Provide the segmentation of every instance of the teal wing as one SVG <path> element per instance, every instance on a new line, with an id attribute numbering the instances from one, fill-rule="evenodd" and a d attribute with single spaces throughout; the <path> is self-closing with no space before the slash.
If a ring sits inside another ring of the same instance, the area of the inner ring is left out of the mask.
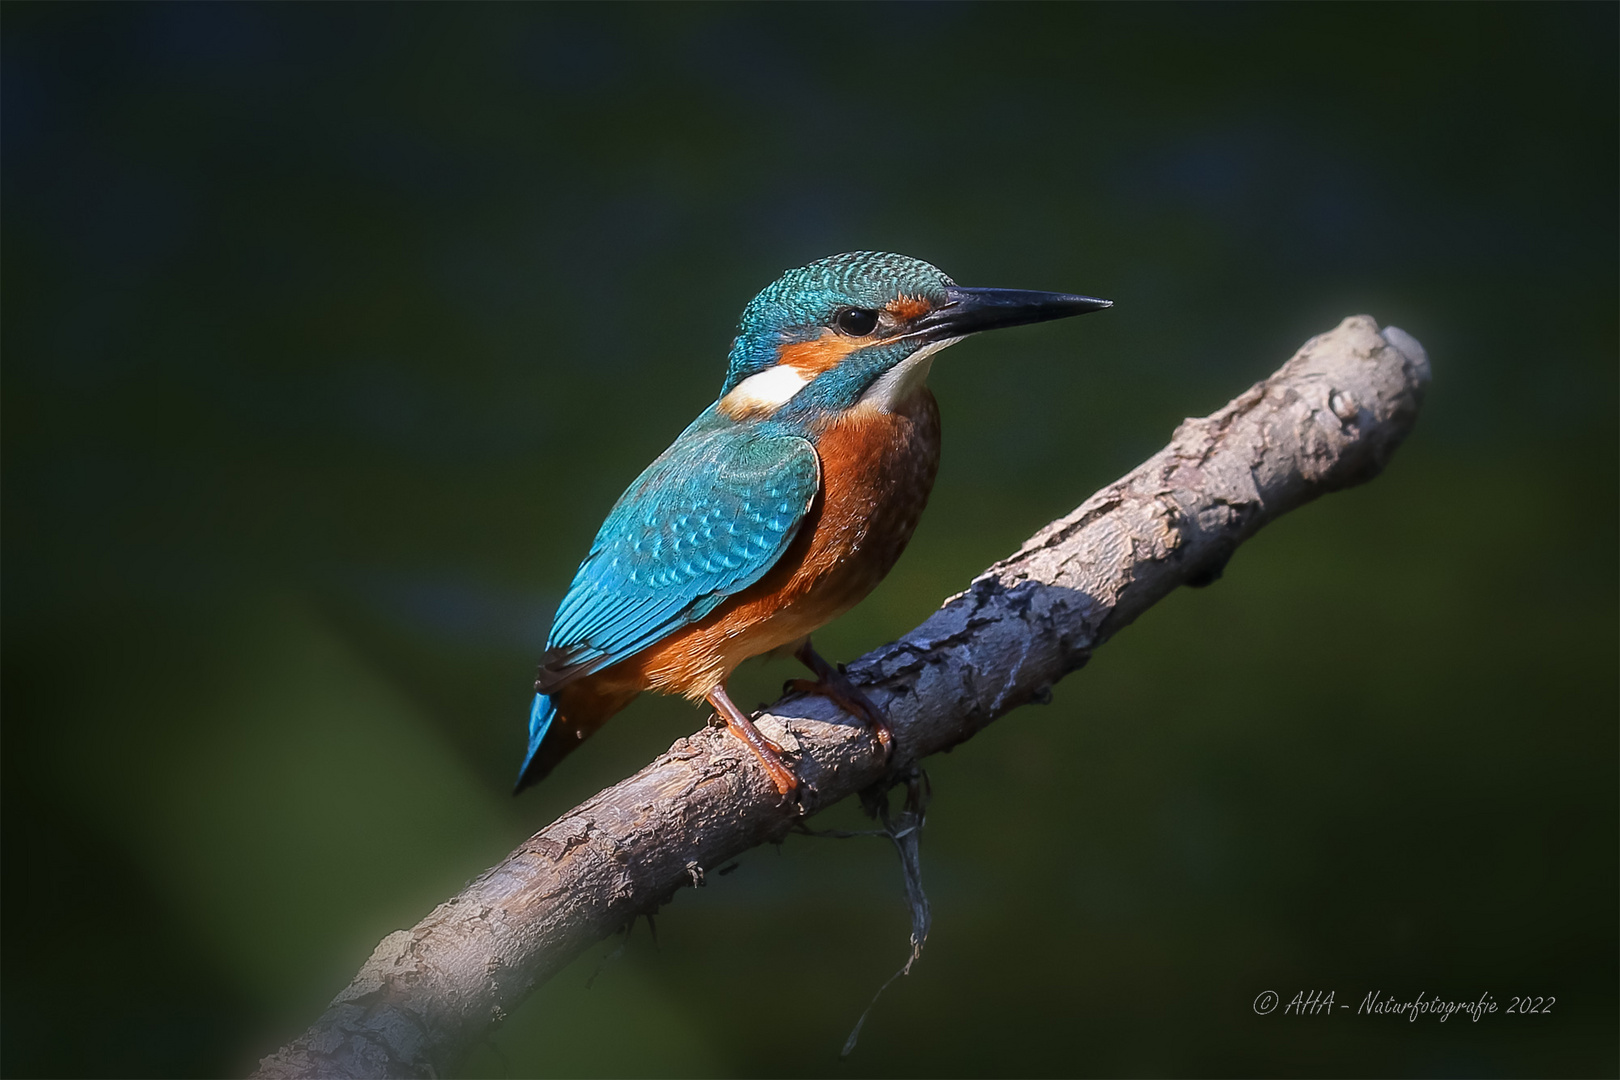
<path id="1" fill-rule="evenodd" d="M 757 582 L 777 561 L 794 538 L 820 487 L 820 462 L 812 445 L 800 436 L 725 428 L 705 431 L 696 423 L 628 489 L 611 511 L 557 612 L 536 689 L 548 694 L 578 678 L 622 660 L 712 612 L 722 601 Z"/>

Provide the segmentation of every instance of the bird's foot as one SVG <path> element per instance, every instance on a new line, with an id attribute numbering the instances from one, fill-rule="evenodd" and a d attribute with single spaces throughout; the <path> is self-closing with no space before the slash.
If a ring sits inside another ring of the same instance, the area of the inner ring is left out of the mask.
<path id="1" fill-rule="evenodd" d="M 798 782 L 796 775 L 781 759 L 782 747 L 764 735 L 730 699 L 723 687 L 718 687 L 706 697 L 731 733 L 742 741 L 754 754 L 780 794 L 787 795 L 796 789 Z"/>
<path id="2" fill-rule="evenodd" d="M 882 710 L 848 679 L 841 667 L 836 667 L 815 652 L 807 637 L 794 655 L 818 677 L 814 680 L 804 679 L 787 680 L 783 690 L 819 695 L 828 698 L 844 711 L 866 723 L 879 744 L 879 752 L 886 761 L 893 749 L 893 735 Z"/>

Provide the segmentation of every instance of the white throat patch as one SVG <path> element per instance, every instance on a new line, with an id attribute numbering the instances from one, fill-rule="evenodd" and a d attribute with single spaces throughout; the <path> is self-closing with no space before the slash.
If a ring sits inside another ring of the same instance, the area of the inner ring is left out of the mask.
<path id="1" fill-rule="evenodd" d="M 787 403 L 811 380 L 797 368 L 784 364 L 772 367 L 746 378 L 721 399 L 719 406 L 721 411 L 732 416 L 741 416 L 758 412 L 771 413 Z"/>
<path id="2" fill-rule="evenodd" d="M 891 412 L 925 383 L 935 354 L 941 350 L 964 339 L 957 337 L 926 345 L 874 381 L 857 403 L 856 408 L 870 408 L 882 412 Z"/>

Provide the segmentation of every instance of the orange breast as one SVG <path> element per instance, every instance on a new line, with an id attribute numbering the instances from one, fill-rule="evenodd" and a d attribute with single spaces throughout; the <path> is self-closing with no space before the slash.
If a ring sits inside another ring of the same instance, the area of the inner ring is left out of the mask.
<path id="1" fill-rule="evenodd" d="M 782 559 L 756 584 L 726 601 L 707 618 L 595 676 L 596 680 L 700 698 L 727 678 L 742 661 L 802 638 L 858 603 L 886 576 L 911 538 L 934 482 L 939 461 L 940 429 L 937 404 L 927 388 L 921 388 L 893 413 L 859 407 L 823 428 L 816 441 L 822 468 L 822 490 Z"/>

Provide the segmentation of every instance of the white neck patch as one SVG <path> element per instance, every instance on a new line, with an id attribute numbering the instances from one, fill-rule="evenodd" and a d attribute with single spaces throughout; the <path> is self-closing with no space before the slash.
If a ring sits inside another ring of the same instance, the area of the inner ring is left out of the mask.
<path id="1" fill-rule="evenodd" d="M 928 344 L 885 373 L 870 385 L 856 404 L 856 408 L 870 408 L 882 412 L 890 412 L 925 384 L 935 353 L 963 339 L 959 337 Z"/>
<path id="2" fill-rule="evenodd" d="M 733 416 L 740 416 L 756 412 L 773 412 L 788 402 L 811 380 L 798 369 L 789 365 L 781 364 L 747 377 L 720 400 L 719 405 L 721 411 Z"/>

